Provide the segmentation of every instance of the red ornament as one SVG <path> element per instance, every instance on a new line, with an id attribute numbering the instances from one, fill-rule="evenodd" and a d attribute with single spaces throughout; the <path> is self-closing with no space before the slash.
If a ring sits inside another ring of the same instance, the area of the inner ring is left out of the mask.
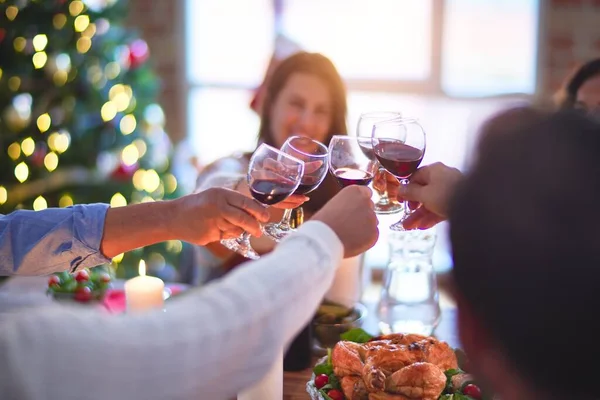
<path id="1" fill-rule="evenodd" d="M 35 150 L 31 157 L 32 164 L 38 167 L 40 167 L 44 165 L 44 159 L 47 154 L 47 149 L 43 147 L 39 146 L 35 148 Z"/>
<path id="2" fill-rule="evenodd" d="M 111 174 L 111 178 L 115 180 L 122 181 L 127 181 L 131 180 L 134 174 L 138 168 L 137 164 L 130 166 L 125 165 L 124 163 L 120 163 L 120 164 Z"/>
<path id="3" fill-rule="evenodd" d="M 138 39 L 134 41 L 129 45 L 129 60 L 130 68 L 134 69 L 141 65 L 148 59 L 149 53 L 148 45 L 143 39 Z"/>
<path id="4" fill-rule="evenodd" d="M 6 30 L 2 28 L 0 28 L 0 43 L 1 43 L 6 35 Z"/>

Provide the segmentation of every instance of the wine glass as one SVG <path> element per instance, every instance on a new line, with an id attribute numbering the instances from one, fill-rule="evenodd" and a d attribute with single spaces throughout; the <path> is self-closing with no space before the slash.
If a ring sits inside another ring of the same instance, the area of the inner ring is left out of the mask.
<path id="1" fill-rule="evenodd" d="M 292 136 L 286 140 L 280 150 L 285 153 L 291 155 L 304 162 L 304 172 L 301 181 L 294 194 L 305 195 L 316 189 L 322 182 L 327 174 L 328 166 L 328 150 L 326 146 L 319 142 L 304 136 Z M 278 242 L 295 230 L 290 224 L 292 209 L 286 209 L 280 223 L 271 223 L 264 226 L 263 231 L 267 236 Z"/>
<path id="2" fill-rule="evenodd" d="M 367 185 L 373 180 L 377 167 L 377 161 L 373 161 L 368 158 L 363 149 L 369 147 L 370 138 L 348 136 L 344 135 L 336 135 L 332 137 L 329 146 L 329 168 L 331 172 L 336 179 L 340 186 L 345 187 L 351 185 Z"/>
<path id="3" fill-rule="evenodd" d="M 398 119 L 376 123 L 373 129 L 372 136 L 372 145 L 373 151 L 380 164 L 389 172 L 400 180 L 401 185 L 405 185 L 409 182 L 408 178 L 416 171 L 422 160 L 426 149 L 426 138 L 425 131 L 416 119 Z M 408 202 L 404 200 L 404 213 L 400 221 L 390 226 L 390 229 L 396 231 L 404 231 L 405 229 L 402 224 L 411 212 L 408 206 Z"/>
<path id="4" fill-rule="evenodd" d="M 400 112 L 385 111 L 383 112 L 367 112 L 360 115 L 357 126 L 357 137 L 364 137 L 369 139 L 365 147 L 361 144 L 366 156 L 373 161 L 378 162 L 372 150 L 371 138 L 374 125 L 379 122 L 399 119 L 402 117 Z M 387 188 L 382 191 L 380 191 L 373 187 L 374 191 L 379 195 L 379 199 L 375 204 L 375 208 L 374 209 L 377 214 L 391 214 L 399 212 L 402 210 L 402 204 L 394 199 L 390 199 L 388 195 Z M 385 169 L 378 164 L 379 168 L 377 174 L 381 174 L 385 173 Z"/>
<path id="5" fill-rule="evenodd" d="M 266 144 L 261 144 L 251 157 L 247 174 L 247 180 L 252 197 L 257 201 L 265 205 L 272 205 L 284 200 L 296 191 L 304 173 L 304 162 Z M 222 245 L 250 259 L 256 259 L 260 258 L 259 254 L 253 249 L 249 241 L 250 234 L 245 232 L 237 238 L 220 240 Z"/>

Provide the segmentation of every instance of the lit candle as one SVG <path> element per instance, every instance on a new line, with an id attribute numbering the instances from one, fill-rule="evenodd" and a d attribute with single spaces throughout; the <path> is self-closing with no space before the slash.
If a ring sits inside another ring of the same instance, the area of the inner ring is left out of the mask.
<path id="1" fill-rule="evenodd" d="M 139 276 L 133 278 L 125 282 L 126 303 L 128 312 L 140 312 L 155 308 L 162 309 L 164 305 L 163 293 L 164 291 L 164 283 L 161 279 L 154 277 L 146 276 L 146 266 L 144 260 L 141 260 L 139 264 Z"/>

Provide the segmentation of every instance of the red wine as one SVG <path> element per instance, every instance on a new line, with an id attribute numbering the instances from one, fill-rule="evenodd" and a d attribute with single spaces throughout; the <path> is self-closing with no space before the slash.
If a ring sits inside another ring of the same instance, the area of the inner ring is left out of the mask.
<path id="1" fill-rule="evenodd" d="M 272 205 L 280 202 L 293 193 L 295 185 L 292 181 L 280 180 L 255 180 L 250 187 L 250 192 L 254 198 L 263 204 L 268 205 Z"/>
<path id="2" fill-rule="evenodd" d="M 317 178 L 310 176 L 305 176 L 298 187 L 295 191 L 294 194 L 302 195 L 306 195 L 314 190 L 319 186 L 320 182 Z"/>
<path id="3" fill-rule="evenodd" d="M 361 185 L 365 186 L 370 183 L 374 176 L 372 173 L 358 169 L 344 167 L 335 170 L 334 175 L 338 182 L 342 187 L 353 185 Z"/>
<path id="4" fill-rule="evenodd" d="M 359 146 L 364 155 L 370 160 L 375 161 L 376 159 L 373 149 L 372 144 L 368 141 L 359 141 Z"/>
<path id="5" fill-rule="evenodd" d="M 415 172 L 422 160 L 423 156 L 423 151 L 403 143 L 397 140 L 389 139 L 379 139 L 374 148 L 375 155 L 383 167 L 398 178 L 405 179 Z"/>

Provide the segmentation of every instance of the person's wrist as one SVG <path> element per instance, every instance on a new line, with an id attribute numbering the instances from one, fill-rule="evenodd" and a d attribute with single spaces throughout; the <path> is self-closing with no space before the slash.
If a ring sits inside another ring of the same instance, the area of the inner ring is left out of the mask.
<path id="1" fill-rule="evenodd" d="M 157 220 L 157 225 L 161 228 L 163 237 L 167 240 L 180 239 L 182 235 L 180 231 L 182 226 L 179 220 L 181 215 L 185 214 L 186 204 L 185 200 L 182 197 L 177 199 L 157 202 L 158 209 L 156 214 Z"/>

